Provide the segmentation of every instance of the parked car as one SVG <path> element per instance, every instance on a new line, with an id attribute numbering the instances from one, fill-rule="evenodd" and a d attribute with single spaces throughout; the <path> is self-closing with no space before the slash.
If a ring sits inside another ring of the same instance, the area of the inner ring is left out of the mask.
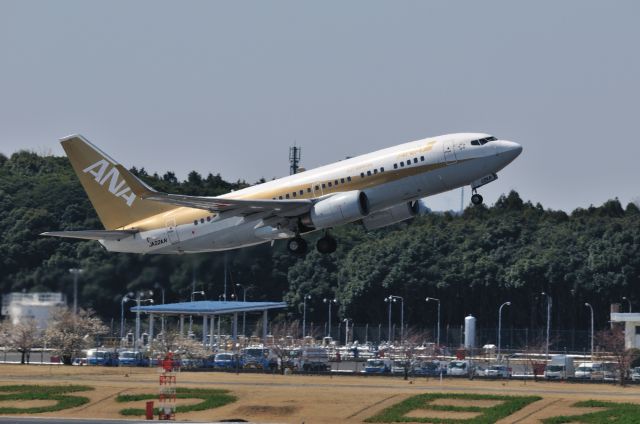
<path id="1" fill-rule="evenodd" d="M 87 352 L 87 365 L 118 366 L 118 354 L 115 352 L 102 349 L 88 349 Z"/>
<path id="2" fill-rule="evenodd" d="M 466 360 L 452 360 L 448 365 L 448 372 L 447 370 L 448 375 L 457 376 L 467 376 L 471 375 L 474 371 L 473 367 L 470 361 Z"/>
<path id="3" fill-rule="evenodd" d="M 288 368 L 298 371 L 310 372 L 309 371 L 321 372 L 330 370 L 329 357 L 329 353 L 324 347 L 316 346 L 305 346 L 288 350 L 287 354 L 283 360 L 282 366 Z"/>
<path id="4" fill-rule="evenodd" d="M 147 367 L 151 364 L 149 358 L 140 351 L 127 350 L 119 352 L 118 357 L 118 366 L 132 366 Z"/>
<path id="5" fill-rule="evenodd" d="M 219 352 L 218 354 L 212 355 L 207 359 L 206 364 L 208 367 L 212 367 L 218 369 L 234 369 L 239 367 L 239 358 L 235 354 L 228 352 Z"/>
<path id="6" fill-rule="evenodd" d="M 273 370 L 277 369 L 278 363 L 278 359 L 274 352 L 267 348 L 260 346 L 251 346 L 246 348 L 242 349 L 240 362 L 243 368 L 250 369 L 266 369 Z"/>
<path id="7" fill-rule="evenodd" d="M 404 374 L 406 369 L 407 373 L 411 369 L 410 365 L 409 360 L 403 359 L 394 359 L 392 362 L 391 372 L 394 374 Z"/>
<path id="8" fill-rule="evenodd" d="M 365 373 L 375 373 L 382 374 L 391 372 L 392 363 L 390 359 L 382 358 L 380 359 L 368 359 L 365 365 L 364 370 Z"/>
<path id="9" fill-rule="evenodd" d="M 630 370 L 630 374 L 631 380 L 635 382 L 640 381 L 640 367 L 635 367 Z"/>
<path id="10" fill-rule="evenodd" d="M 484 370 L 484 374 L 486 377 L 499 378 L 512 378 L 512 369 L 504 365 L 494 364 L 496 365 L 491 365 L 486 369 Z"/>
<path id="11" fill-rule="evenodd" d="M 447 368 L 444 364 L 439 361 L 421 361 L 415 363 L 413 367 L 413 372 L 415 375 L 432 376 L 447 375 Z"/>

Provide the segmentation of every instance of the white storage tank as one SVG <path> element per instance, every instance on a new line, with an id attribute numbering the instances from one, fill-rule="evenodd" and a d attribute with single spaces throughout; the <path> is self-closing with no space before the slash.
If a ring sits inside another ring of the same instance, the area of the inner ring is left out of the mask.
<path id="1" fill-rule="evenodd" d="M 465 318 L 465 323 L 464 344 L 464 348 L 471 349 L 475 348 L 476 340 L 476 318 L 470 315 Z"/>

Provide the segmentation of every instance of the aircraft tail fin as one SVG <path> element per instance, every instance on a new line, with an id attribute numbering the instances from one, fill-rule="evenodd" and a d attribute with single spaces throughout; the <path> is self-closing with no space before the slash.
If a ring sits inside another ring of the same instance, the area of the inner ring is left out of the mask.
<path id="1" fill-rule="evenodd" d="M 72 165 L 74 170 L 106 230 L 114 230 L 143 219 L 175 208 L 175 206 L 168 205 L 139 198 L 131 189 L 120 173 L 124 172 L 129 173 L 125 168 L 115 166 L 119 164 L 80 135 L 73 135 L 61 139 L 61 143 Z"/>

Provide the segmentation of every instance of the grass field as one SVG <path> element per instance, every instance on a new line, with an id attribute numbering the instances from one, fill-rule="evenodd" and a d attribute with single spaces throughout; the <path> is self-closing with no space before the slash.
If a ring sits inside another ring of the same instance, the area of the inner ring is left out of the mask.
<path id="1" fill-rule="evenodd" d="M 203 398 L 195 395 L 177 400 L 177 420 L 214 421 L 237 418 L 259 423 L 324 423 L 381 421 L 379 417 L 386 410 L 411 399 L 423 396 L 421 405 L 430 404 L 430 408 L 420 407 L 404 414 L 414 422 L 423 422 L 429 414 L 436 414 L 440 422 L 471 423 L 499 403 L 508 405 L 508 401 L 475 395 L 522 398 L 541 397 L 504 418 L 493 417 L 498 424 L 523 423 L 639 423 L 640 386 L 590 385 L 528 381 L 444 380 L 422 378 L 406 381 L 401 378 L 322 376 L 182 372 L 177 375 L 177 388 L 197 389 L 234 397 L 235 401 L 200 410 L 186 407 L 203 403 Z M 144 401 L 158 392 L 158 371 L 154 369 L 21 365 L 0 365 L 0 385 L 14 386 L 14 391 L 0 391 L 0 408 L 16 407 L 22 411 L 0 410 L 3 415 L 22 413 L 25 408 L 46 408 L 25 412 L 40 417 L 119 419 L 123 409 L 144 407 Z M 57 386 L 53 389 L 34 389 L 33 393 L 46 398 L 29 400 L 25 391 L 15 390 L 17 384 L 36 386 Z M 87 399 L 61 404 L 68 409 L 61 409 L 55 396 L 69 396 Z M 438 398 L 432 396 L 443 393 L 468 396 Z M 78 382 L 96 390 L 76 391 Z M 118 398 L 124 395 L 136 398 Z M 506 406 L 496 409 L 505 411 Z"/>
<path id="2" fill-rule="evenodd" d="M 22 385 L 10 385 L 8 386 L 0 386 L 0 404 L 5 405 L 0 407 L 0 414 L 35 414 L 49 412 L 54 412 L 77 407 L 90 402 L 89 398 L 83 396 L 69 395 L 68 393 L 93 391 L 93 387 L 88 386 L 70 385 L 62 386 Z M 38 401 L 45 401 L 43 406 L 33 406 Z M 16 406 L 5 406 L 11 404 Z"/>
<path id="3" fill-rule="evenodd" d="M 177 401 L 176 413 L 183 413 L 197 411 L 202 411 L 217 408 L 233 402 L 237 400 L 236 396 L 231 395 L 228 390 L 214 389 L 180 388 L 176 388 L 176 399 L 198 399 L 202 401 L 200 402 L 188 405 L 180 405 Z M 117 395 L 116 402 L 127 402 L 153 400 L 158 398 L 157 392 L 152 394 Z M 140 416 L 145 414 L 145 410 L 141 408 L 126 408 L 119 411 L 121 415 L 128 416 Z M 157 408 L 154 415 L 158 414 Z"/>

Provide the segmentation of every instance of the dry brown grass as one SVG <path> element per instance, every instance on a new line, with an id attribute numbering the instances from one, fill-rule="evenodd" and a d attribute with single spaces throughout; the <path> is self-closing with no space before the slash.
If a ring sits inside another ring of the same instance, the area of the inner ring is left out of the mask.
<path id="1" fill-rule="evenodd" d="M 594 399 L 618 402 L 640 402 L 640 386 L 622 388 L 611 385 L 585 385 L 579 384 L 511 381 L 507 382 L 496 381 L 419 379 L 405 382 L 402 378 L 313 376 L 192 372 L 183 372 L 178 375 L 178 386 L 227 389 L 238 397 L 238 401 L 217 409 L 181 414 L 178 420 L 210 421 L 234 418 L 243 418 L 254 422 L 277 423 L 319 423 L 360 422 L 381 410 L 413 395 L 429 392 L 479 393 L 506 395 L 540 395 L 544 400 L 532 404 L 502 422 L 503 424 L 516 422 L 535 423 L 540 418 L 566 413 L 572 403 L 581 400 Z M 139 393 L 156 393 L 158 388 L 158 372 L 154 369 L 124 368 L 0 365 L 0 385 L 25 384 L 83 384 L 96 387 L 95 391 L 81 393 L 92 401 L 88 404 L 74 409 L 43 415 L 63 417 L 121 418 L 118 411 L 124 407 L 113 400 L 118 394 Z M 143 407 L 144 401 L 138 405 L 126 404 L 126 406 Z"/>

